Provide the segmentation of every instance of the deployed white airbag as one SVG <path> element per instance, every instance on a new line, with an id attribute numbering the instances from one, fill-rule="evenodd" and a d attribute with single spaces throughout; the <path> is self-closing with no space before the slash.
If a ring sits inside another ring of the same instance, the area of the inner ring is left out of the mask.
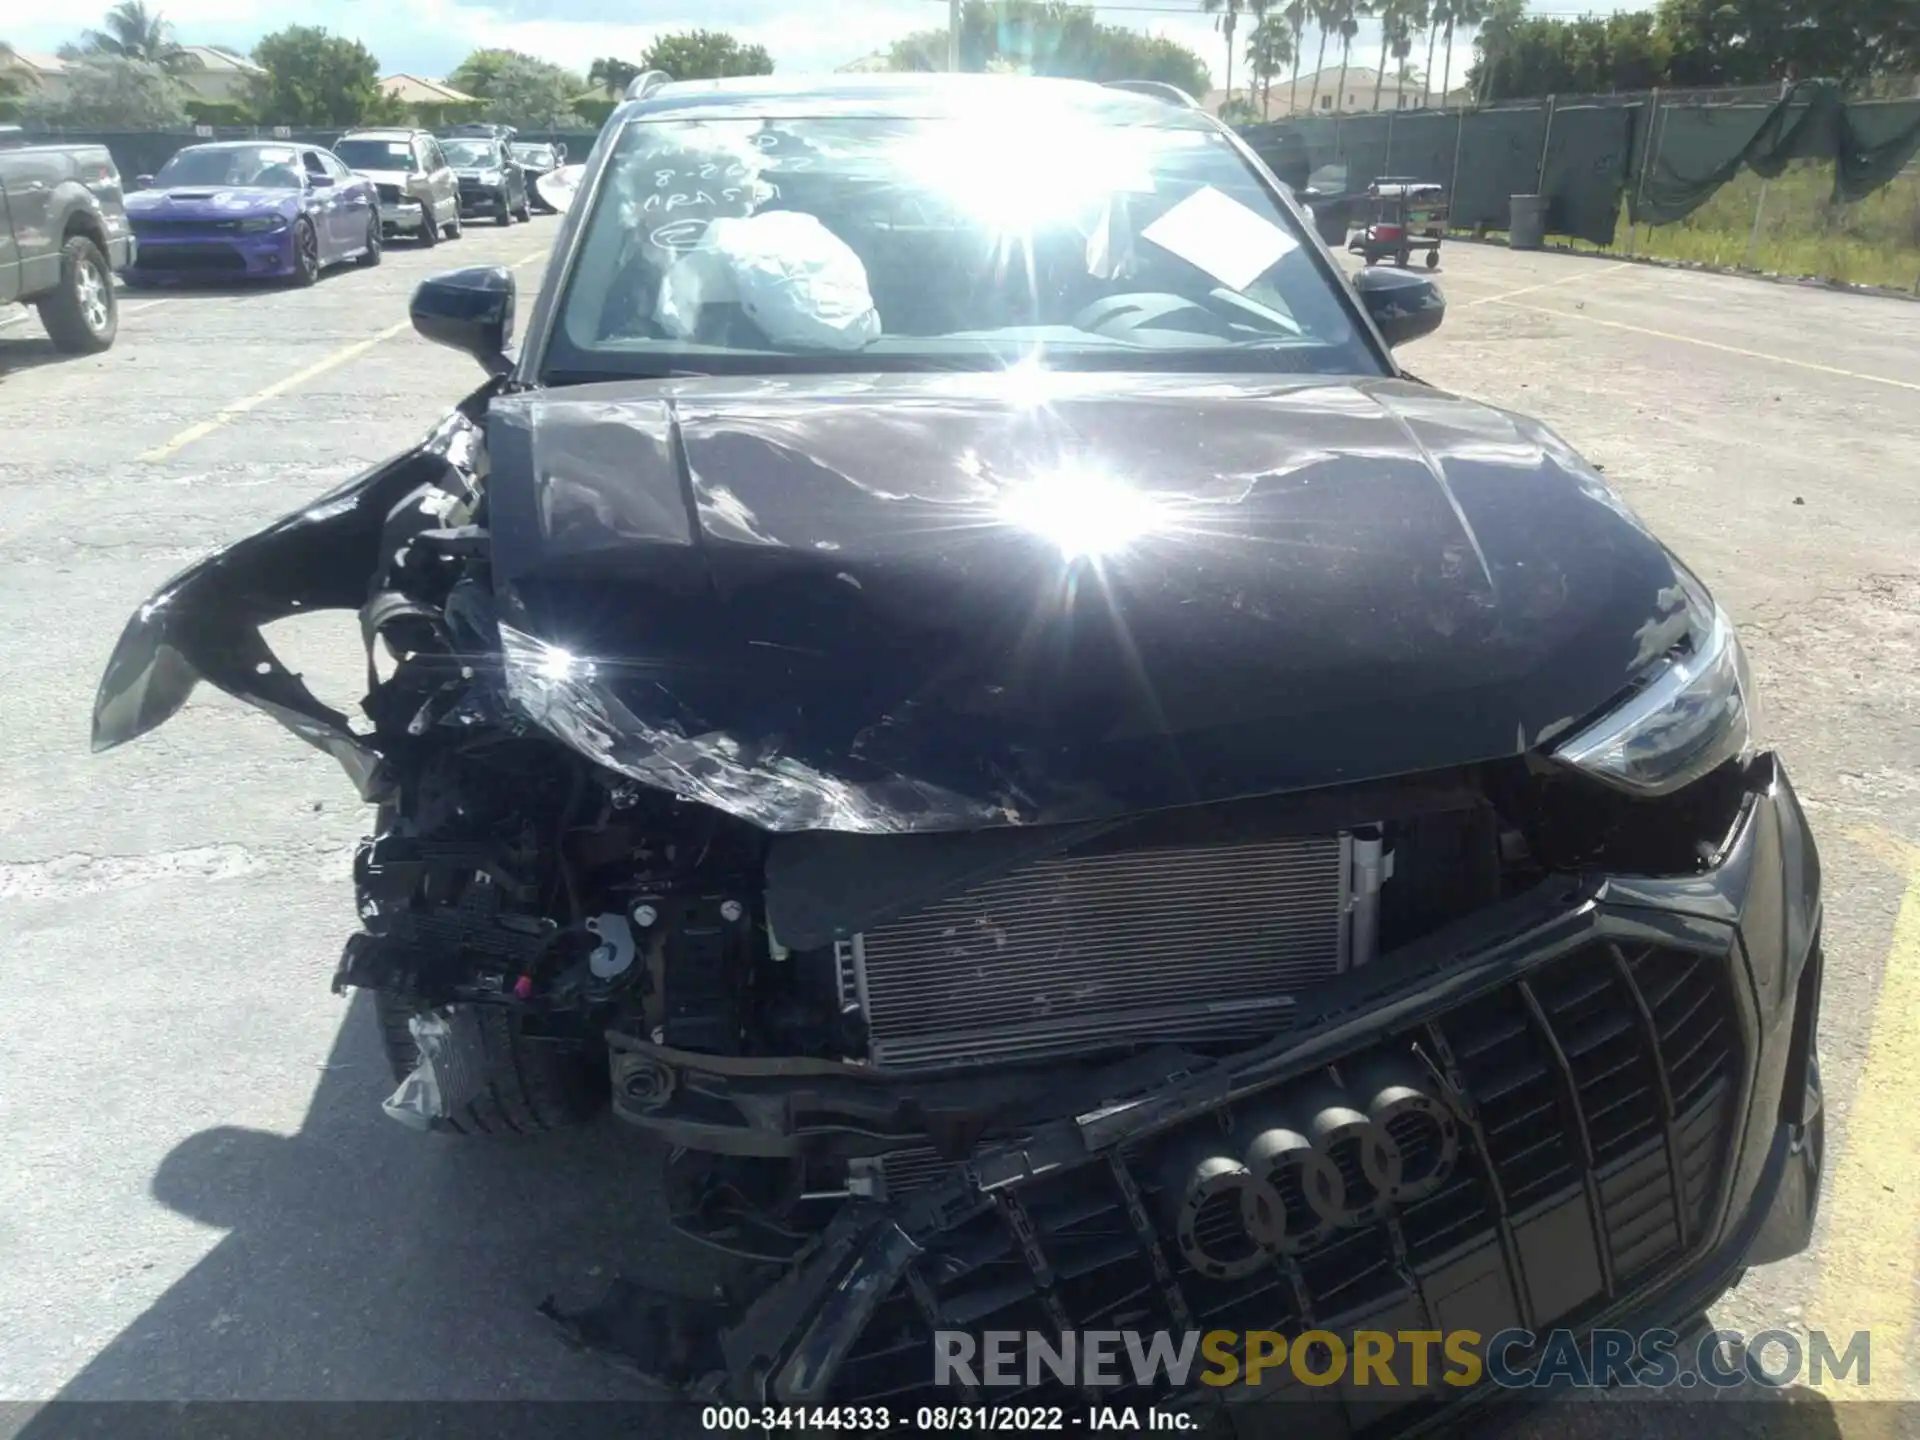
<path id="1" fill-rule="evenodd" d="M 663 277 L 656 306 L 656 320 L 670 335 L 692 338 L 704 305 L 737 302 L 773 344 L 844 351 L 860 349 L 881 335 L 881 321 L 874 304 L 865 267 L 856 253 L 813 215 L 777 209 L 747 217 L 723 217 L 711 221 L 697 245 L 682 255 Z"/>

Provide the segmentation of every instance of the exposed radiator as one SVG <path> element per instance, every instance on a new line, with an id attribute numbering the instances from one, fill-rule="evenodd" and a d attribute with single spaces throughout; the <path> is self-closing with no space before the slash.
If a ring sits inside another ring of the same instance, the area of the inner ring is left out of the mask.
<path id="1" fill-rule="evenodd" d="M 1340 835 L 1065 856 L 1044 859 L 857 937 L 842 949 L 843 984 L 866 1018 L 873 1064 L 898 1070 L 1037 1059 L 1140 1043 L 1230 1041 L 1268 1034 L 1284 1022 L 1300 989 L 1370 958 L 1377 889 L 1386 872 L 1379 840 Z"/>

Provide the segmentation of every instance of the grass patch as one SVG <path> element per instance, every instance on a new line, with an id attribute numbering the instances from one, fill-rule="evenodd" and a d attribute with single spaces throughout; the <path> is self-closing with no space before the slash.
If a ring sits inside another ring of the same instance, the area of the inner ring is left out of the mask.
<path id="1" fill-rule="evenodd" d="M 1911 166 L 1888 185 L 1855 204 L 1832 205 L 1833 165 L 1825 161 L 1796 162 L 1770 183 L 1745 170 L 1684 220 L 1668 225 L 1639 228 L 1630 250 L 1636 256 L 1920 291 L 1920 167 Z M 1627 254 L 1630 229 L 1623 206 L 1611 247 L 1576 239 L 1560 241 L 1578 252 Z M 1765 183 L 1765 198 L 1756 235 L 1753 220 Z"/>

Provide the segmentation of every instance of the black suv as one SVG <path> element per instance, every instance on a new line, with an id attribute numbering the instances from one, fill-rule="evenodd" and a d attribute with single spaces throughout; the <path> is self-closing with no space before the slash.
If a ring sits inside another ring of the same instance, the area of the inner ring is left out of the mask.
<path id="1" fill-rule="evenodd" d="M 582 1123 L 605 1111 L 657 1140 L 669 1219 L 704 1244 L 770 1263 L 712 1302 L 623 1289 L 571 1331 L 714 1399 L 966 1413 L 977 1397 L 945 1341 L 1093 1332 L 1275 1331 L 1311 1356 L 1429 1326 L 1456 1339 L 1615 1326 L 1682 1334 L 1744 1271 L 1807 1247 L 1822 1159 L 1820 861 L 1781 760 L 1756 741 L 1751 678 L 1725 611 L 1593 467 L 1541 422 L 1421 383 L 1395 357 L 1442 321 L 1435 282 L 1395 268 L 1345 273 L 1287 187 L 1199 108 L 1082 82 L 1007 76 L 887 76 L 665 84 L 617 108 L 592 153 L 517 344 L 513 271 L 479 266 L 426 280 L 412 300 L 417 331 L 473 354 L 489 375 L 424 442 L 186 572 L 132 616 L 99 690 L 94 745 L 119 745 L 177 714 L 203 676 L 342 763 L 372 808 L 335 987 L 368 991 L 395 1083 L 387 1113 L 415 1127 L 486 1135 Z M 1555 1345 L 1461 1366 L 1450 1342 L 1446 1384 L 1402 1352 L 1395 1400 L 1320 1388 L 1317 1407 L 1236 1405 L 1316 1436 L 1469 1423 Z M 275 659 L 259 627 L 320 609 L 353 610 L 391 660 L 350 723 Z M 1085 1397 L 1030 1350 L 1020 1405 L 1078 1415 Z M 1181 1398 L 1170 1354 L 1125 1399 Z"/>
<path id="2" fill-rule="evenodd" d="M 438 135 L 439 144 L 457 178 L 461 216 L 492 216 L 501 227 L 532 219 L 526 171 L 512 153 L 506 137 L 496 134 L 448 132 Z"/>

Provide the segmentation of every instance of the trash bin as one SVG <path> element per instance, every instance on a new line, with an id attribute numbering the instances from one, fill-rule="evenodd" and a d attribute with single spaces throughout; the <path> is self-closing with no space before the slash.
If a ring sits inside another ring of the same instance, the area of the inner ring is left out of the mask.
<path id="1" fill-rule="evenodd" d="M 1510 196 L 1509 248 L 1516 250 L 1537 250 L 1543 248 L 1546 216 L 1546 197 L 1535 194 Z"/>

